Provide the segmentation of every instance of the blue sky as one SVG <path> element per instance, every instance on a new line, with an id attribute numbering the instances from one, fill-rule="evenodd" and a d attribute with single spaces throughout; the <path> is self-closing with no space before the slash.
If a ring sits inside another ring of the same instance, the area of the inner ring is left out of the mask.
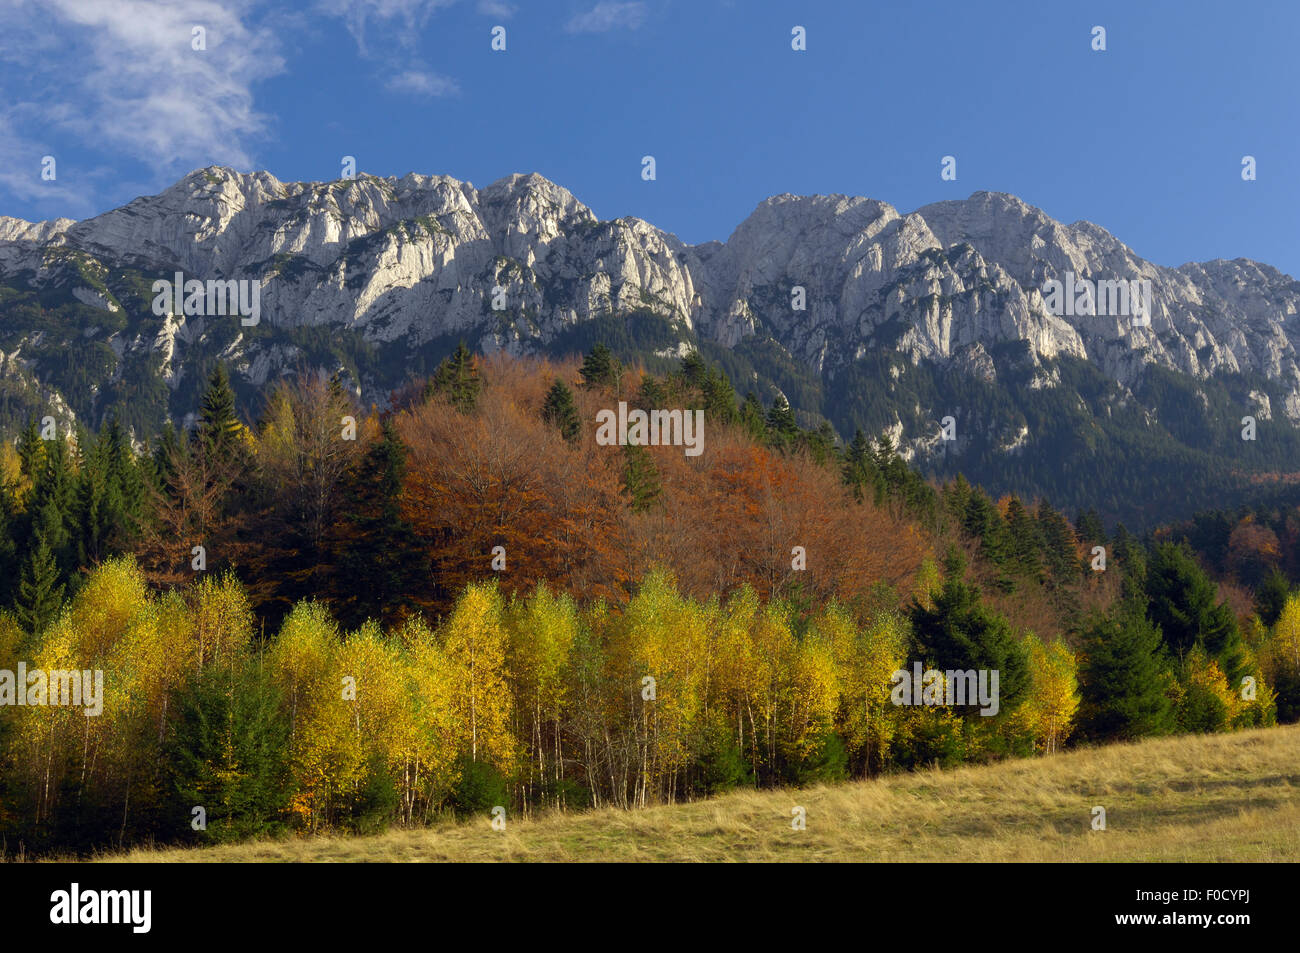
<path id="1" fill-rule="evenodd" d="M 283 180 L 334 180 L 347 154 L 373 174 L 442 173 L 482 186 L 510 172 L 537 171 L 568 188 L 602 218 L 638 215 L 690 242 L 724 239 L 763 197 L 784 192 L 861 194 L 905 210 L 984 189 L 1012 192 L 1061 221 L 1095 221 L 1155 263 L 1250 256 L 1300 277 L 1300 77 L 1295 44 L 1300 32 L 1300 5 L 1290 0 L 1207 2 L 752 2 L 745 0 L 345 0 L 262 3 L 237 0 L 0 0 L 0 213 L 24 218 L 85 217 L 164 188 L 192 168 L 213 164 L 268 170 Z M 656 156 L 657 180 L 641 180 L 641 156 Z M 957 157 L 957 180 L 939 178 L 943 155 Z M 1242 156 L 1257 158 L 1257 181 L 1241 180 Z M 790 49 L 794 25 L 807 28 L 807 51 Z M 506 51 L 489 48 L 496 24 L 506 27 Z M 1107 51 L 1092 51 L 1092 28 L 1106 28 Z M 40 178 L 44 155 L 56 157 L 56 180 Z M 195 24 L 206 27 L 206 51 L 191 49 Z"/>

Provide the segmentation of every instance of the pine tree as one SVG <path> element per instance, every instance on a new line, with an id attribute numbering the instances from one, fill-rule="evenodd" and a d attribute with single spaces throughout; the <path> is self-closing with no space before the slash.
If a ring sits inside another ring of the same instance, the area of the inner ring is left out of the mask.
<path id="1" fill-rule="evenodd" d="M 451 404 L 463 413 L 469 413 L 474 409 L 482 389 L 482 382 L 472 354 L 462 341 L 453 353 L 441 362 L 433 377 L 425 387 L 424 395 L 426 400 L 436 394 L 445 396 Z"/>
<path id="2" fill-rule="evenodd" d="M 910 610 L 913 626 L 913 640 L 918 656 L 941 670 L 998 670 L 1000 706 L 1004 710 L 1011 711 L 1028 685 L 1028 662 L 1024 647 L 1013 637 L 1010 626 L 1005 618 L 981 602 L 979 590 L 950 574 L 929 607 L 914 599 Z"/>
<path id="3" fill-rule="evenodd" d="M 593 390 L 605 387 L 611 387 L 617 390 L 621 380 L 623 370 L 619 362 L 608 346 L 601 342 L 595 345 L 585 357 L 580 372 L 584 389 Z"/>
<path id="4" fill-rule="evenodd" d="M 643 512 L 653 507 L 659 500 L 662 492 L 658 471 L 650 454 L 645 447 L 630 444 L 623 447 L 625 460 L 622 485 L 631 498 L 631 508 L 637 512 Z"/>
<path id="5" fill-rule="evenodd" d="M 1044 501 L 1040 501 L 1037 510 L 1037 519 L 1043 546 L 1044 561 L 1052 580 L 1059 586 L 1068 585 L 1081 577 L 1082 567 L 1076 548 L 1075 536 L 1067 520 L 1059 513 Z"/>
<path id="6" fill-rule="evenodd" d="M 228 460 L 235 456 L 242 427 L 237 416 L 235 396 L 224 364 L 219 363 L 210 375 L 207 388 L 202 399 L 197 435 L 204 449 L 219 459 Z"/>
<path id="7" fill-rule="evenodd" d="M 652 375 L 646 374 L 643 379 L 635 399 L 636 406 L 643 410 L 660 409 L 666 407 L 668 400 L 668 391 L 664 384 Z"/>
<path id="8" fill-rule="evenodd" d="M 1075 527 L 1078 538 L 1086 544 L 1087 548 L 1097 545 L 1106 545 L 1107 537 L 1103 523 L 1095 510 L 1089 509 L 1078 513 L 1075 523 Z"/>
<path id="9" fill-rule="evenodd" d="M 852 490 L 856 499 L 861 501 L 869 496 L 878 506 L 883 500 L 886 488 L 884 476 L 878 468 L 869 443 L 861 428 L 857 428 L 853 439 L 846 449 L 842 469 L 844 481 Z"/>
<path id="10" fill-rule="evenodd" d="M 354 627 L 369 618 L 380 619 L 386 626 L 400 620 L 415 604 L 410 595 L 429 589 L 429 561 L 408 521 L 402 515 L 401 504 L 407 452 L 392 420 L 382 424 L 382 438 L 368 450 L 348 491 L 348 504 L 340 531 L 338 591 L 334 601 L 342 621 Z"/>
<path id="11" fill-rule="evenodd" d="M 1040 582 L 1042 573 L 1041 544 L 1037 525 L 1025 506 L 1017 496 L 1012 496 L 1009 502 L 1006 518 L 1009 542 L 1010 565 L 1016 573 L 1028 579 Z"/>
<path id="12" fill-rule="evenodd" d="M 769 435 L 778 443 L 783 443 L 798 434 L 798 427 L 794 412 L 784 394 L 778 393 L 766 416 L 766 422 Z"/>
<path id="13" fill-rule="evenodd" d="M 1081 728 L 1090 738 L 1131 740 L 1148 735 L 1169 734 L 1174 726 L 1172 705 L 1167 693 L 1171 679 L 1159 631 L 1150 623 L 1136 603 L 1123 603 L 1110 617 L 1093 617 L 1084 630 L 1084 662 L 1081 672 L 1082 703 L 1080 713 Z"/>
<path id="14" fill-rule="evenodd" d="M 757 395 L 750 390 L 745 397 L 740 410 L 740 420 L 747 434 L 754 440 L 760 440 L 766 435 L 766 417 L 764 409 Z"/>
<path id="15" fill-rule="evenodd" d="M 21 570 L 16 603 L 16 615 L 21 625 L 31 634 L 39 633 L 55 618 L 61 605 L 64 588 L 60 571 L 50 546 L 39 530 Z"/>
<path id="16" fill-rule="evenodd" d="M 1246 669 L 1246 659 L 1235 617 L 1227 602 L 1216 602 L 1217 588 L 1187 550 L 1171 543 L 1161 543 L 1154 548 L 1147 572 L 1146 589 L 1150 603 L 1149 611 L 1152 622 L 1159 627 L 1168 645 L 1181 656 L 1199 644 L 1218 662 L 1231 683 L 1236 684 Z"/>
<path id="17" fill-rule="evenodd" d="M 1261 622 L 1270 629 L 1277 621 L 1290 595 L 1290 585 L 1286 576 L 1276 568 L 1267 576 L 1255 595 L 1254 606 Z"/>
<path id="18" fill-rule="evenodd" d="M 717 368 L 710 368 L 701 387 L 706 416 L 711 420 L 723 423 L 731 423 L 738 419 L 736 394 L 733 386 L 724 372 Z"/>
<path id="19" fill-rule="evenodd" d="M 562 379 L 557 378 L 548 391 L 542 410 L 542 419 L 558 429 L 564 439 L 571 443 L 576 442 L 581 432 L 581 423 L 572 392 Z"/>

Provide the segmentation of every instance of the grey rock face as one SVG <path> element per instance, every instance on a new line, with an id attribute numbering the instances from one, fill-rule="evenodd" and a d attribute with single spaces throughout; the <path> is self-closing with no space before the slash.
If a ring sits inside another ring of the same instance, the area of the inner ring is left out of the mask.
<path id="1" fill-rule="evenodd" d="M 1242 259 L 1166 268 L 1147 262 L 1103 229 L 1084 221 L 1065 226 L 1010 195 L 982 192 L 903 215 L 886 203 L 860 197 L 779 195 L 762 202 L 726 241 L 692 246 L 638 218 L 601 221 L 568 191 L 535 174 L 509 176 L 481 190 L 445 176 L 372 177 L 328 183 L 283 183 L 266 173 L 243 174 L 217 167 L 194 172 L 165 191 L 85 221 L 32 223 L 0 217 L 0 281 L 36 289 L 66 283 L 78 302 L 109 312 L 123 306 L 94 277 L 128 267 L 148 277 L 237 278 L 260 282 L 262 334 L 235 334 L 221 352 L 249 382 L 260 383 L 297 369 L 303 355 L 284 333 L 297 328 L 356 333 L 367 342 L 410 352 L 431 341 L 458 335 L 484 351 L 543 351 L 567 330 L 605 314 L 644 311 L 669 319 L 681 331 L 732 348 L 755 333 L 770 335 L 795 359 L 829 376 L 871 349 L 893 349 L 912 359 L 949 363 L 953 371 L 992 381 L 998 373 L 989 354 L 1002 344 L 1020 342 L 1031 365 L 1064 355 L 1090 360 L 1118 384 L 1130 387 L 1149 363 L 1203 378 L 1221 371 L 1251 371 L 1279 384 L 1285 399 L 1270 411 L 1300 422 L 1300 283 L 1268 266 Z M 1124 316 L 1059 316 L 1049 312 L 1041 288 L 1067 274 L 1090 281 L 1149 280 L 1153 293 L 1150 327 L 1136 327 Z M 221 318 L 143 315 L 144 330 L 110 341 L 114 353 L 155 352 L 170 386 L 183 378 L 187 354 Z M 383 399 L 381 381 L 359 380 L 368 398 Z M 1056 387 L 1052 372 L 1034 376 L 1033 387 Z"/>

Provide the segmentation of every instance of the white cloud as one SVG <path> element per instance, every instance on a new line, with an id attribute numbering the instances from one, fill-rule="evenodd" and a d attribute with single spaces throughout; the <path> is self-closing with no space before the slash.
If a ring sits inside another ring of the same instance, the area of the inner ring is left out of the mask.
<path id="1" fill-rule="evenodd" d="M 276 35 L 247 26 L 249 0 L 42 0 L 15 0 L 0 18 L 0 29 L 10 34 L 9 58 L 29 34 L 61 39 L 22 60 L 30 78 L 31 101 L 20 103 L 21 110 L 39 109 L 42 127 L 59 127 L 93 143 L 109 145 L 161 172 L 216 163 L 251 167 L 251 141 L 263 133 L 267 118 L 254 109 L 252 86 L 284 70 Z M 192 49 L 192 30 L 196 25 L 206 29 L 206 50 Z"/>
<path id="2" fill-rule="evenodd" d="M 385 85 L 389 91 L 436 97 L 457 95 L 460 91 L 457 83 L 451 78 L 430 72 L 416 69 L 410 69 L 393 76 Z"/>
<path id="3" fill-rule="evenodd" d="M 409 47 L 432 13 L 442 7 L 450 5 L 456 0 L 318 0 L 317 8 L 330 16 L 341 18 L 356 41 L 363 55 L 368 54 L 366 38 L 368 31 L 378 32 L 385 46 L 397 45 Z"/>
<path id="4" fill-rule="evenodd" d="M 566 31 L 572 33 L 591 33 L 606 32 L 616 29 L 636 29 L 642 25 L 646 16 L 646 5 L 641 2 L 614 2 L 614 0 L 601 0 L 591 11 L 574 16 L 565 26 Z"/>
<path id="5" fill-rule="evenodd" d="M 512 5 L 501 0 L 479 0 L 477 7 L 477 12 L 482 15 L 508 19 L 514 15 L 516 8 Z"/>

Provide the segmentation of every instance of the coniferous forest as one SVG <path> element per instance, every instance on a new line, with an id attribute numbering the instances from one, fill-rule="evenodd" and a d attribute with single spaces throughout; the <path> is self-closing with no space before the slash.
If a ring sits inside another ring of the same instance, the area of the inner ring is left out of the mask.
<path id="1" fill-rule="evenodd" d="M 34 420 L 0 454 L 0 669 L 103 670 L 103 714 L 50 705 L 0 705 L 0 838 L 35 854 L 145 843 L 201 843 L 288 832 L 367 831 L 507 808 L 515 815 L 682 802 L 729 790 L 859 778 L 918 768 L 1042 756 L 1076 745 L 1181 733 L 1219 732 L 1300 720 L 1300 509 L 1222 510 L 1137 535 L 1088 511 L 1067 515 L 1043 499 L 993 498 L 960 476 L 941 484 L 918 476 L 885 439 L 800 428 L 788 403 L 739 394 L 721 368 L 693 352 L 669 372 L 653 374 L 597 343 L 580 360 L 484 360 L 461 348 L 381 409 L 360 407 L 338 381 L 308 374 L 271 386 L 256 407 L 239 404 L 221 365 L 208 378 L 192 429 L 141 435 L 112 419 L 100 432 L 53 433 Z M 623 401 L 633 408 L 702 408 L 703 453 L 688 457 L 679 446 L 601 446 L 594 437 L 596 413 Z M 891 699 L 891 674 L 917 664 L 936 669 L 1000 672 L 1000 708 L 900 705 Z"/>

